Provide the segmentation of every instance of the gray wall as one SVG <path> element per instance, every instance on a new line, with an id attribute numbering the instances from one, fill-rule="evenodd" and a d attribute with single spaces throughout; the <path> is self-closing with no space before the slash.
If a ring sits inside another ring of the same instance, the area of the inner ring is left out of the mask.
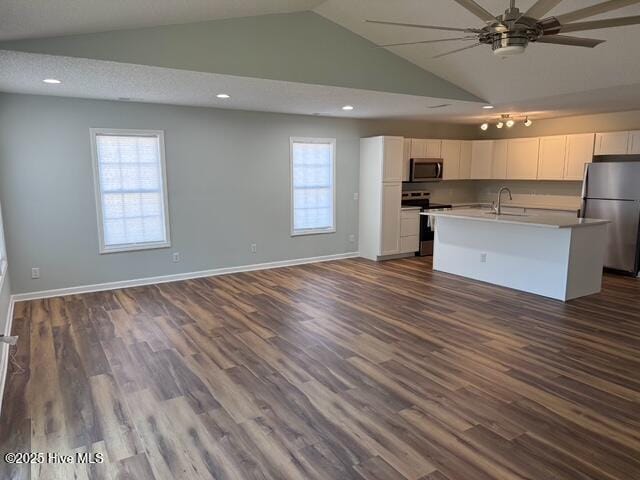
<path id="1" fill-rule="evenodd" d="M 359 137 L 382 133 L 392 133 L 426 137 L 468 137 L 468 127 L 432 125 L 412 122 L 375 122 L 187 107 L 6 94 L 0 96 L 0 199 L 3 205 L 13 293 L 19 293 L 282 260 L 343 253 L 357 250 L 357 244 L 348 242 L 348 235 L 357 233 L 357 203 L 352 197 L 359 187 Z M 89 127 L 160 129 L 165 130 L 172 248 L 145 251 L 99 255 L 89 139 Z M 289 136 L 337 137 L 337 233 L 290 238 Z M 41 279 L 30 279 L 30 268 L 41 268 Z M 171 262 L 171 252 L 181 252 L 181 263 Z M 258 254 L 250 253 L 250 243 L 257 243 Z"/>

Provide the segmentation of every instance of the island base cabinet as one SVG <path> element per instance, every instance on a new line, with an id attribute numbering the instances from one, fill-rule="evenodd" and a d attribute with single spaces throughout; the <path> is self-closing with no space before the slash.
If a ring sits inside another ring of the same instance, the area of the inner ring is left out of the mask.
<path id="1" fill-rule="evenodd" d="M 564 301 L 600 292 L 606 239 L 606 224 L 568 228 L 547 228 L 513 224 L 438 217 L 435 239 L 433 269 L 440 271 Z"/>

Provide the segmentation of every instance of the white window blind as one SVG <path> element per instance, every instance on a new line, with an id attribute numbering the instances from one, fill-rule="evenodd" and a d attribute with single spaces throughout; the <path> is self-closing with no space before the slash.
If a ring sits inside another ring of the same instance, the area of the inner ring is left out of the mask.
<path id="1" fill-rule="evenodd" d="M 156 131 L 141 131 L 92 129 L 92 141 L 94 153 L 94 171 L 96 179 L 96 195 L 99 221 L 101 253 L 170 246 L 167 207 L 163 133 Z"/>
<path id="2" fill-rule="evenodd" d="M 291 138 L 292 201 L 292 235 L 335 232 L 335 139 L 299 138 Z"/>

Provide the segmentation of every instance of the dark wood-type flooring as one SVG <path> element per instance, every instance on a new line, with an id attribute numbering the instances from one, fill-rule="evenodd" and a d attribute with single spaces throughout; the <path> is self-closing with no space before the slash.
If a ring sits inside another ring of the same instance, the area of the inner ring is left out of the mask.
<path id="1" fill-rule="evenodd" d="M 25 372 L 10 368 L 0 422 L 1 451 L 68 452 L 101 452 L 107 460 L 102 464 L 9 466 L 0 459 L 0 479 L 258 479 L 587 480 L 640 480 L 640 281 L 605 275 L 603 293 L 566 304 L 431 271 L 430 260 L 417 258 L 379 263 L 356 259 L 18 303 L 12 332 L 20 337 L 14 356 Z"/>

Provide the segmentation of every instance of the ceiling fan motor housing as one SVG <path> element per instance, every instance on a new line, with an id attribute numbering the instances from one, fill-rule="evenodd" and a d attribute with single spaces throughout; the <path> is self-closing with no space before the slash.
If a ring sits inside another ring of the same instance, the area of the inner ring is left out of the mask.
<path id="1" fill-rule="evenodd" d="M 526 33 L 514 32 L 506 32 L 494 36 L 492 44 L 492 50 L 495 55 L 503 56 L 519 54 L 524 52 L 529 42 L 529 38 Z"/>

